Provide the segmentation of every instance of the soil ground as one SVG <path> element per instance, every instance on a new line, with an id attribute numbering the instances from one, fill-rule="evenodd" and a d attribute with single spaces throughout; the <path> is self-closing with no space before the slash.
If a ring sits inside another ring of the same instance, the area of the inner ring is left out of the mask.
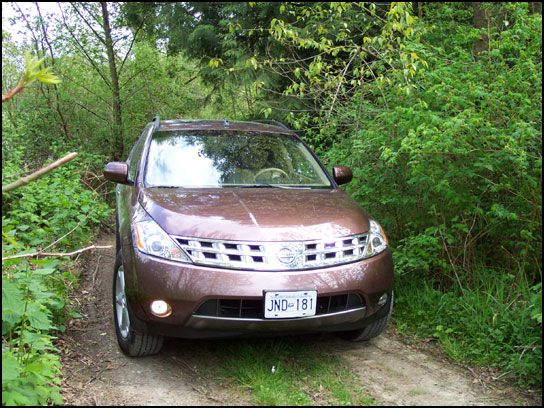
<path id="1" fill-rule="evenodd" d="M 112 245 L 111 249 L 92 251 L 83 261 L 81 284 L 73 300 L 80 305 L 83 317 L 67 321 L 67 331 L 59 340 L 64 377 L 62 391 L 66 405 L 252 405 L 250 392 L 237 386 L 235 382 L 215 377 L 214 368 L 219 363 L 213 349 L 220 342 L 192 340 L 166 339 L 163 349 L 159 355 L 143 358 L 129 358 L 122 354 L 115 339 L 111 303 L 111 292 L 115 242 L 113 234 L 105 234 L 97 239 L 96 245 Z M 490 370 L 479 371 L 451 363 L 432 342 L 420 341 L 412 344 L 405 338 L 400 338 L 392 324 L 377 338 L 365 343 L 350 343 L 328 334 L 312 336 L 311 340 L 325 343 L 327 347 L 348 361 L 362 389 L 380 405 L 541 405 L 541 390 L 531 393 L 524 393 L 500 379 L 498 374 Z"/>

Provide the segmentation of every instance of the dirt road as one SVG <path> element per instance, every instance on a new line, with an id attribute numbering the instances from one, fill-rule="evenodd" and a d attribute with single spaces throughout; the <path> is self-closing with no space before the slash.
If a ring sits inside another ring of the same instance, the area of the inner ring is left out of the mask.
<path id="1" fill-rule="evenodd" d="M 158 356 L 136 359 L 126 357 L 120 352 L 115 339 L 111 306 L 111 279 L 114 261 L 114 235 L 110 234 L 98 240 L 97 245 L 112 245 L 112 249 L 96 251 L 88 256 L 84 269 L 81 286 L 75 298 L 81 305 L 82 318 L 69 320 L 66 334 L 60 339 L 64 377 L 63 392 L 66 405 L 252 405 L 249 391 L 240 388 L 234 383 L 210 375 L 217 364 L 217 356 L 214 352 L 215 342 L 211 339 L 206 341 L 166 339 L 163 350 Z M 328 348 L 349 361 L 352 370 L 357 373 L 360 386 L 380 405 L 533 405 L 535 401 L 522 396 L 514 389 L 472 370 L 451 364 L 433 347 L 422 350 L 421 346 L 408 345 L 396 333 L 391 324 L 385 333 L 368 343 L 352 343 L 341 340 L 332 335 L 316 335 L 312 340 L 326 343 Z"/>

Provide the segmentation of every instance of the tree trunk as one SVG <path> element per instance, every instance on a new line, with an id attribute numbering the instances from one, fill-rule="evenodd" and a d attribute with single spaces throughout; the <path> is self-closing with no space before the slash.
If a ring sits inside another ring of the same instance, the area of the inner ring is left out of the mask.
<path id="1" fill-rule="evenodd" d="M 112 155 L 113 159 L 117 161 L 121 159 L 124 149 L 124 145 L 122 129 L 121 103 L 120 96 L 118 74 L 116 65 L 110 26 L 109 22 L 109 18 L 106 1 L 101 3 L 103 18 L 103 25 L 105 37 L 105 42 L 108 59 L 110 73 L 113 98 L 112 106 L 113 112 L 113 141 L 114 139 Z"/>
<path id="2" fill-rule="evenodd" d="M 542 3 L 540 2 L 530 2 L 530 11 L 534 14 L 539 13 L 537 14 L 542 14 Z"/>
<path id="3" fill-rule="evenodd" d="M 473 24 L 474 28 L 479 29 L 486 28 L 488 24 L 487 16 L 485 10 L 480 2 L 473 2 Z M 487 34 L 482 34 L 482 36 L 475 40 L 474 49 L 475 58 L 479 58 L 482 51 L 487 50 L 489 40 Z"/>
<path id="4" fill-rule="evenodd" d="M 414 11 L 416 12 L 419 19 L 422 19 L 423 13 L 423 5 L 426 3 L 422 2 L 416 2 L 415 5 L 415 9 Z"/>

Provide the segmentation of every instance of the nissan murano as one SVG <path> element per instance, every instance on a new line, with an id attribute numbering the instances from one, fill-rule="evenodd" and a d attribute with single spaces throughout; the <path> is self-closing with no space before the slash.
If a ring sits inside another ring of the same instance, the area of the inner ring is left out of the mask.
<path id="1" fill-rule="evenodd" d="M 348 339 L 356 341 L 368 340 L 380 334 L 388 322 L 393 306 L 393 263 L 386 236 L 379 223 L 358 206 L 339 186 L 352 180 L 351 170 L 343 166 L 334 166 L 331 175 L 307 145 L 292 131 L 280 123 L 269 121 L 246 122 L 202 120 L 161 120 L 157 117 L 144 128 L 126 162 L 108 162 L 104 172 L 106 178 L 117 183 L 117 252 L 113 283 L 113 308 L 117 340 L 123 352 L 133 357 L 159 353 L 165 336 L 200 338 L 248 335 L 257 336 L 320 332 L 336 332 Z"/>

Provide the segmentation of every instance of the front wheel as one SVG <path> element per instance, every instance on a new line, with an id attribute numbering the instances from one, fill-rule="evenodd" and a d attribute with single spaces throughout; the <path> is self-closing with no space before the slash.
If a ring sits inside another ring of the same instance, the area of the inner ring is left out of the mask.
<path id="1" fill-rule="evenodd" d="M 367 326 L 360 329 L 350 331 L 340 332 L 337 334 L 344 339 L 356 342 L 365 341 L 369 340 L 380 335 L 387 325 L 390 319 L 392 313 L 393 305 L 393 291 L 390 298 L 388 302 L 384 307 L 388 309 L 385 316 L 379 318 Z"/>
<path id="2" fill-rule="evenodd" d="M 117 254 L 114 268 L 113 285 L 113 311 L 116 334 L 119 345 L 122 351 L 127 355 L 133 357 L 137 357 L 156 354 L 161 350 L 163 343 L 163 337 L 140 332 L 133 329 L 131 325 L 131 321 L 129 306 L 126 295 L 125 275 L 122 260 L 122 254 L 120 250 Z"/>

